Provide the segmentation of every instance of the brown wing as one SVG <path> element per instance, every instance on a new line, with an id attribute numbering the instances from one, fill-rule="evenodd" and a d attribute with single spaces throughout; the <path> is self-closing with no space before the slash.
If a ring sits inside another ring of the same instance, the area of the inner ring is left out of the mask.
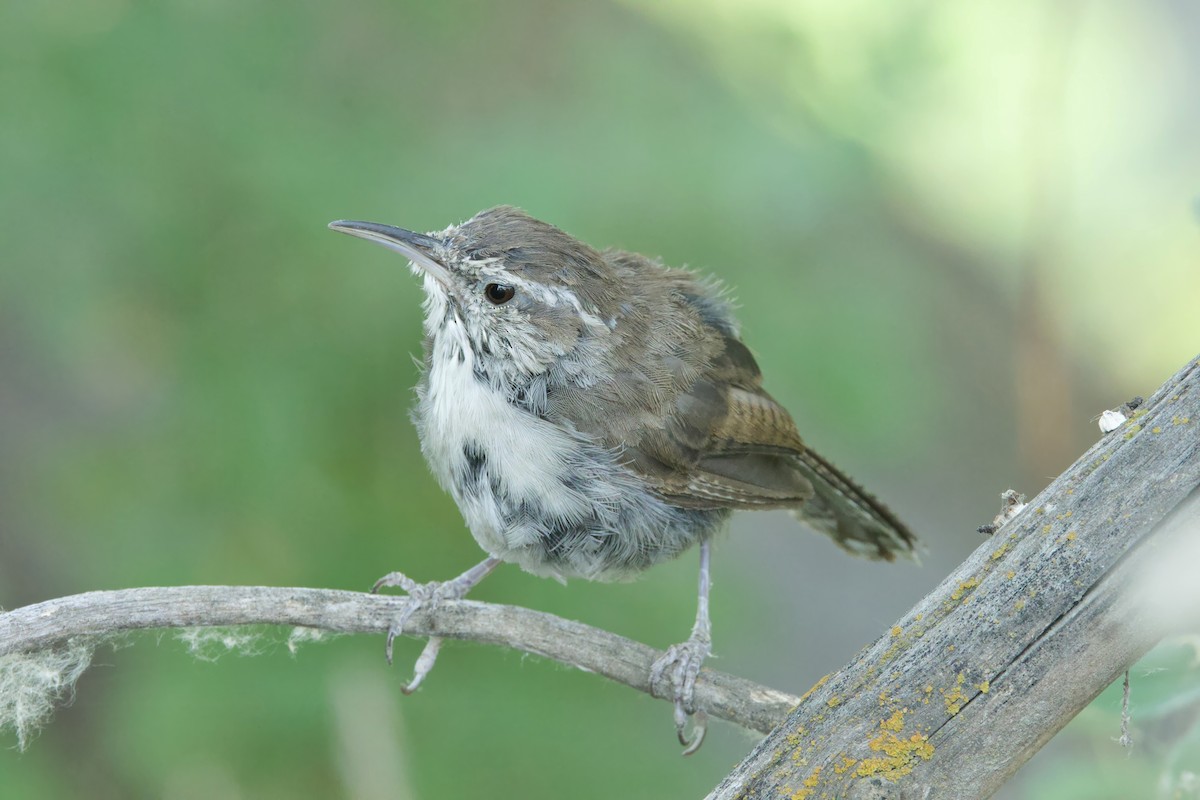
<path id="1" fill-rule="evenodd" d="M 789 414 L 760 387 L 760 372 L 747 348 L 731 336 L 725 336 L 725 350 L 690 388 L 677 396 L 667 425 L 646 435 L 636 446 L 626 451 L 634 457 L 631 465 L 670 503 L 687 508 L 790 508 L 805 523 L 832 537 L 842 547 L 856 554 L 891 560 L 899 553 L 911 556 L 916 538 L 889 510 L 838 469 L 804 445 Z"/>
<path id="2" fill-rule="evenodd" d="M 760 387 L 760 373 L 749 351 L 738 340 L 725 336 L 725 349 L 687 390 L 678 394 L 664 427 L 648 431 L 635 446 L 625 446 L 632 466 L 666 499 L 679 506 L 693 508 L 772 508 L 797 506 L 813 496 L 814 488 L 796 467 L 796 457 L 803 453 L 804 445 L 789 414 Z"/>

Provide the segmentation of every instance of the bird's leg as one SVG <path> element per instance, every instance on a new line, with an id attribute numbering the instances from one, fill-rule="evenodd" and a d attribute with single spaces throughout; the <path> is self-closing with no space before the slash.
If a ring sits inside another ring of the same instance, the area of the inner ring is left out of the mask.
<path id="1" fill-rule="evenodd" d="M 695 624 L 687 641 L 671 646 L 665 655 L 651 666 L 651 686 L 657 686 L 664 675 L 669 675 L 674 699 L 674 718 L 678 739 L 684 747 L 683 755 L 689 755 L 697 751 L 703 742 L 707 726 L 707 714 L 694 706 L 695 682 L 704 661 L 711 653 L 711 624 L 709 615 L 710 563 L 710 541 L 706 540 L 700 543 L 700 559 L 698 605 Z M 693 733 L 690 740 L 685 732 L 688 715 L 694 715 Z"/>
<path id="2" fill-rule="evenodd" d="M 393 658 L 393 645 L 395 638 L 403 633 L 404 626 L 414 613 L 421 608 L 435 609 L 441 601 L 461 599 L 501 563 L 500 558 L 490 557 L 453 579 L 441 582 L 418 583 L 400 572 L 392 572 L 379 579 L 370 590 L 373 594 L 386 587 L 399 587 L 408 594 L 410 601 L 392 623 L 388 631 L 385 649 L 386 660 L 391 665 Z M 405 694 L 410 694 L 416 690 L 434 666 L 442 641 L 441 637 L 431 637 L 414 665 L 414 675 L 411 681 L 400 690 Z"/>

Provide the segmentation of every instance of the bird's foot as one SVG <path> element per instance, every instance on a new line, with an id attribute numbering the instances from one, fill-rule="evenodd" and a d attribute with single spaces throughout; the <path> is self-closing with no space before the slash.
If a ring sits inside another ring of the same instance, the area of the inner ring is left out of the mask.
<path id="1" fill-rule="evenodd" d="M 409 601 L 389 626 L 385 647 L 385 654 L 388 664 L 392 664 L 394 640 L 404 632 L 405 626 L 414 613 L 422 609 L 435 610 L 443 599 L 455 599 L 452 591 L 448 593 L 443 588 L 454 581 L 418 583 L 400 572 L 392 572 L 379 579 L 372 588 L 372 594 L 386 587 L 402 588 L 409 597 Z M 416 691 L 434 666 L 442 641 L 440 637 L 430 637 L 415 664 L 413 678 L 400 691 L 407 695 Z"/>
<path id="2" fill-rule="evenodd" d="M 674 718 L 677 736 L 684 748 L 683 755 L 690 755 L 696 752 L 703 742 L 707 728 L 707 714 L 695 706 L 695 683 L 704 661 L 711 653 L 711 639 L 707 631 L 694 631 L 686 642 L 671 646 L 664 656 L 655 661 L 651 668 L 650 680 L 652 687 L 658 687 L 664 678 L 668 678 L 674 703 Z M 693 729 L 690 738 L 686 732 L 688 716 L 693 716 Z"/>
<path id="3" fill-rule="evenodd" d="M 443 601 L 461 599 L 499 563 L 498 559 L 490 558 L 450 581 L 418 583 L 401 572 L 392 572 L 379 579 L 370 590 L 373 594 L 386 587 L 398 587 L 408 595 L 410 600 L 389 626 L 384 653 L 388 664 L 392 664 L 394 639 L 404 632 L 405 625 L 418 610 L 435 610 Z M 415 692 L 432 669 L 436 661 L 442 642 L 441 637 L 431 636 L 414 664 L 414 676 L 400 691 L 406 695 Z"/>

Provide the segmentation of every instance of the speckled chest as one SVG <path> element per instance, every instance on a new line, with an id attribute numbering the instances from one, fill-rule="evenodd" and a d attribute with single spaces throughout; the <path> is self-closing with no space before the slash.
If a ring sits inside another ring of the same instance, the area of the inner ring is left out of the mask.
<path id="1" fill-rule="evenodd" d="M 595 579 L 622 578 L 675 555 L 717 527 L 728 514 L 675 509 L 645 489 L 638 477 L 620 464 L 619 457 L 573 431 L 517 408 L 475 372 L 475 356 L 460 325 L 452 319 L 433 337 L 416 415 L 423 453 L 440 484 L 454 497 L 473 536 L 486 551 L 536 574 L 560 577 L 580 576 Z"/>

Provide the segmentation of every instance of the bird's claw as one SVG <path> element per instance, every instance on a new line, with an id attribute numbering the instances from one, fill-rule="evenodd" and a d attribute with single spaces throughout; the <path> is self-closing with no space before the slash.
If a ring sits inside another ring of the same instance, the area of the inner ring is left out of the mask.
<path id="1" fill-rule="evenodd" d="M 695 706 L 695 684 L 703 663 L 711 652 L 711 643 L 708 637 L 694 633 L 688 641 L 671 646 L 663 657 L 654 662 L 651 668 L 651 685 L 657 687 L 664 678 L 669 678 L 674 706 L 674 719 L 678 740 L 684 748 L 683 755 L 690 755 L 697 751 L 703 742 L 707 729 L 707 714 Z M 689 716 L 693 716 L 693 730 L 690 737 L 685 733 Z"/>
<path id="2" fill-rule="evenodd" d="M 443 639 L 439 637 L 430 637 L 414 665 L 414 674 L 412 679 L 399 690 L 404 694 L 409 695 L 415 692 L 432 669 L 436 661 Z"/>
<path id="3" fill-rule="evenodd" d="M 450 581 L 418 583 L 401 572 L 391 572 L 376 581 L 370 593 L 376 593 L 383 587 L 398 587 L 408 594 L 409 601 L 389 626 L 385 648 L 385 653 L 388 664 L 392 664 L 394 639 L 403 633 L 408 620 L 420 609 L 435 610 L 443 600 L 459 600 L 500 564 L 500 558 L 491 556 Z M 414 667 L 414 678 L 400 690 L 405 694 L 410 694 L 418 688 L 435 664 L 442 642 L 440 637 L 430 636 Z"/>
<path id="4" fill-rule="evenodd" d="M 373 586 L 370 593 L 376 593 L 383 587 L 399 587 L 409 596 L 409 601 L 393 621 L 388 630 L 385 647 L 385 657 L 390 666 L 393 662 L 393 647 L 395 639 L 403 634 L 405 626 L 414 613 L 422 609 L 435 610 L 443 599 L 460 599 L 466 593 L 465 589 L 460 590 L 454 581 L 418 583 L 400 572 L 393 572 L 381 577 Z M 406 695 L 414 693 L 435 665 L 442 642 L 441 638 L 431 636 L 414 665 L 414 676 L 400 691 Z"/>

